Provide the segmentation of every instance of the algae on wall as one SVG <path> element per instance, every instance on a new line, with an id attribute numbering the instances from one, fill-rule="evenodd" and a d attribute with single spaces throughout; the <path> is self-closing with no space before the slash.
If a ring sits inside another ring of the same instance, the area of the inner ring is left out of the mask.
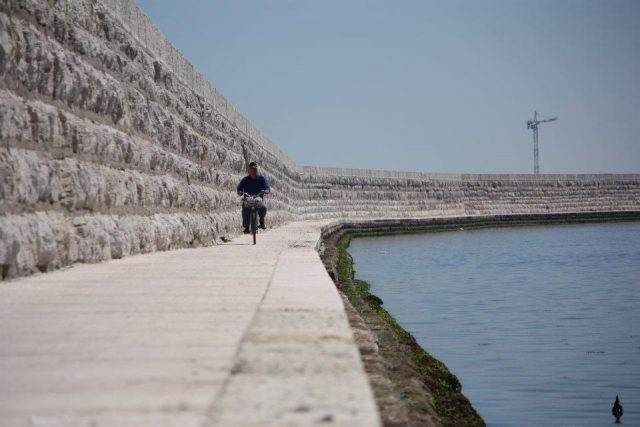
<path id="1" fill-rule="evenodd" d="M 335 246 L 324 252 L 323 257 L 330 273 L 335 276 L 339 290 L 345 296 L 372 333 L 376 336 L 378 350 L 384 364 L 392 369 L 378 369 L 374 366 L 369 369 L 377 369 L 375 375 L 386 376 L 393 385 L 395 392 L 372 383 L 376 399 L 381 409 L 383 419 L 388 425 L 398 421 L 393 418 L 399 412 L 397 408 L 385 409 L 389 407 L 389 402 L 399 401 L 407 415 L 403 423 L 433 425 L 435 415 L 437 424 L 449 426 L 461 425 L 480 426 L 485 424 L 462 392 L 460 383 L 456 376 L 451 373 L 444 364 L 425 351 L 408 332 L 404 330 L 382 306 L 382 301 L 376 296 L 370 293 L 368 284 L 354 277 L 352 258 L 347 250 L 352 237 L 352 233 L 339 231 L 324 238 L 325 245 Z M 424 388 L 416 387 L 414 379 L 422 383 Z"/>

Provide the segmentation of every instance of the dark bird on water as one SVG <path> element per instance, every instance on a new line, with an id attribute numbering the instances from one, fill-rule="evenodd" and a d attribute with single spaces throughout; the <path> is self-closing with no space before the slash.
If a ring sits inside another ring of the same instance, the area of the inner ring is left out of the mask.
<path id="1" fill-rule="evenodd" d="M 612 413 L 613 415 L 616 419 L 616 423 L 620 423 L 620 418 L 622 417 L 623 413 L 623 406 L 620 404 L 618 394 L 612 408 Z"/>

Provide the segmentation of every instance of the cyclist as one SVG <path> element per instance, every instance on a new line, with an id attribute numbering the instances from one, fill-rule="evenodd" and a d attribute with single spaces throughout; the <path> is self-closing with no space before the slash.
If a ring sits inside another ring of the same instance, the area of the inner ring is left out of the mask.
<path id="1" fill-rule="evenodd" d="M 266 178 L 262 175 L 258 173 L 258 167 L 256 162 L 250 162 L 248 168 L 248 175 L 241 180 L 237 187 L 237 191 L 238 195 L 248 194 L 252 196 L 264 195 L 270 193 L 270 186 Z M 251 208 L 243 206 L 242 209 L 242 224 L 245 235 L 250 233 L 249 227 Z M 266 229 L 265 222 L 265 218 L 267 210 L 265 201 L 263 197 L 263 201 L 261 205 L 258 209 L 259 221 L 259 228 Z"/>

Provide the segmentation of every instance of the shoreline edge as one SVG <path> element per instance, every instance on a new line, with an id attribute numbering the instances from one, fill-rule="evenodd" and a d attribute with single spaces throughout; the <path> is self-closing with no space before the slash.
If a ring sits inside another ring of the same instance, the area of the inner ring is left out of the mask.
<path id="1" fill-rule="evenodd" d="M 473 216 L 420 219 L 393 219 L 349 221 L 338 221 L 323 228 L 317 249 L 328 272 L 343 299 L 351 327 L 376 399 L 384 425 L 416 424 L 425 425 L 486 425 L 463 393 L 460 381 L 443 363 L 432 356 L 382 307 L 382 300 L 370 292 L 368 283 L 356 278 L 352 258 L 347 251 L 352 238 L 378 236 L 394 234 L 412 234 L 495 227 L 501 227 L 608 222 L 640 221 L 640 211 L 598 212 Z"/>

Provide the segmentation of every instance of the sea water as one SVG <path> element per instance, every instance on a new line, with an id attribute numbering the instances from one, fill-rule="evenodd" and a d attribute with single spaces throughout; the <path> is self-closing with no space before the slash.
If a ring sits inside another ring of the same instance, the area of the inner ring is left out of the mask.
<path id="1" fill-rule="evenodd" d="M 353 255 L 356 277 L 370 283 L 372 292 L 384 300 L 384 306 L 424 348 L 446 364 L 462 383 L 464 393 L 488 425 L 612 425 L 611 407 L 618 394 L 625 411 L 622 421 L 626 425 L 640 425 L 640 222 L 622 223 L 535 226 L 485 229 L 353 239 L 349 251 Z"/>

